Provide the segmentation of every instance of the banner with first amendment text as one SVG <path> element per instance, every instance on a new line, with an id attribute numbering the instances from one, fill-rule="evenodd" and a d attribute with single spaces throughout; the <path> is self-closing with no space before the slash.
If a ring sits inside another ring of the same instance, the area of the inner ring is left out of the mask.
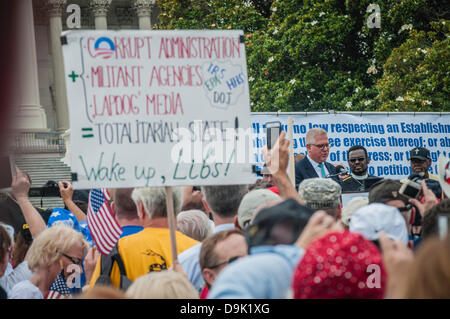
<path id="1" fill-rule="evenodd" d="M 293 113 L 252 113 L 253 155 L 253 161 L 260 169 L 264 163 L 262 148 L 266 143 L 266 136 L 265 123 L 279 120 L 282 124 L 282 129 L 286 131 L 289 116 L 294 119 L 293 132 L 293 143 L 294 155 L 301 154 L 306 154 L 305 135 L 308 130 L 314 127 L 320 127 L 327 131 L 330 144 L 330 152 L 328 161 L 334 164 L 342 164 L 350 171 L 348 163 L 348 150 L 351 146 L 358 145 L 364 146 L 368 152 L 370 160 L 368 172 L 373 175 L 385 178 L 396 179 L 402 179 L 411 174 L 410 157 L 409 152 L 416 147 L 426 147 L 430 152 L 432 163 L 429 171 L 437 176 L 437 160 L 440 154 L 450 157 L 450 114 L 404 113 L 385 113 L 363 112 L 355 114 L 338 113 L 334 114 L 325 113 L 321 114 Z"/>
<path id="2" fill-rule="evenodd" d="M 251 144 L 250 140 L 239 138 L 239 131 L 251 131 L 249 93 L 246 59 L 243 32 L 235 30 L 223 31 L 204 30 L 160 31 L 135 30 L 131 31 L 80 31 L 65 31 L 61 39 L 63 51 L 71 134 L 73 184 L 75 188 L 238 184 L 245 184 L 254 182 L 250 160 L 238 160 L 238 151 L 244 143 Z"/>

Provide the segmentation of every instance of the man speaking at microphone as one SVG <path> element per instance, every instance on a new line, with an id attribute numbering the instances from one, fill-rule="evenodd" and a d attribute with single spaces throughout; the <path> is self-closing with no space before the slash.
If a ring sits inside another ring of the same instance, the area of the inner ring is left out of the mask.
<path id="1" fill-rule="evenodd" d="M 295 178 L 296 188 L 305 179 L 321 177 L 322 178 L 330 177 L 338 183 L 340 184 L 338 173 L 333 165 L 326 161 L 329 155 L 330 150 L 330 146 L 327 133 L 323 128 L 312 128 L 305 134 L 305 140 L 307 152 L 307 156 L 299 162 L 295 164 Z"/>
<path id="2" fill-rule="evenodd" d="M 371 186 L 382 178 L 367 174 L 368 166 L 370 162 L 367 151 L 363 146 L 359 145 L 353 145 L 348 151 L 348 163 L 351 170 L 351 175 L 343 179 L 341 184 L 343 192 L 353 192 L 358 191 L 363 192 L 367 192 Z"/>

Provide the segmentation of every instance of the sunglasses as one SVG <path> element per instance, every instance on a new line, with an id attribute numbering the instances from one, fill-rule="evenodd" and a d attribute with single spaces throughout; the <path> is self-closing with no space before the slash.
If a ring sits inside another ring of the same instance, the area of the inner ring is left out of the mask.
<path id="1" fill-rule="evenodd" d="M 80 265 L 82 263 L 82 259 L 78 259 L 74 257 L 72 257 L 64 253 L 62 253 L 62 255 L 70 260 L 73 264 Z"/>
<path id="2" fill-rule="evenodd" d="M 362 162 L 366 159 L 362 157 L 358 158 L 353 158 L 348 160 L 352 163 L 354 163 L 358 160 L 360 162 Z"/>
<path id="3" fill-rule="evenodd" d="M 234 256 L 232 257 L 226 261 L 222 262 L 212 266 L 208 267 L 205 268 L 213 269 L 223 265 L 232 263 L 233 262 L 242 257 L 243 256 Z"/>
<path id="4" fill-rule="evenodd" d="M 320 149 L 323 149 L 328 148 L 329 150 L 330 146 L 328 142 L 327 144 L 310 144 L 314 146 L 315 146 Z"/>

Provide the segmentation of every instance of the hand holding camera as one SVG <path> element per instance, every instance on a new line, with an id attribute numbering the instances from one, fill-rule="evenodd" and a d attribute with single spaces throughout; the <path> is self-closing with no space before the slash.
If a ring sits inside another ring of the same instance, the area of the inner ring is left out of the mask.
<path id="1" fill-rule="evenodd" d="M 421 182 L 421 188 L 423 195 L 424 201 L 423 203 L 417 199 L 415 198 L 410 198 L 409 201 L 417 207 L 422 217 L 426 214 L 424 213 L 439 202 L 438 201 L 434 193 L 428 188 L 426 183 L 424 179 Z"/>
<path id="2" fill-rule="evenodd" d="M 65 203 L 69 201 L 72 201 L 74 190 L 70 182 L 68 181 L 60 181 L 58 184 L 61 197 Z"/>

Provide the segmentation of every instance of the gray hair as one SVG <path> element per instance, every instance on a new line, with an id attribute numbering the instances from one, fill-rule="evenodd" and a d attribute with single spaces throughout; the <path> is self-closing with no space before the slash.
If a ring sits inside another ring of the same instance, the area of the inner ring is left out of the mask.
<path id="1" fill-rule="evenodd" d="M 211 210 L 215 213 L 224 218 L 236 216 L 239 206 L 243 197 L 248 189 L 248 185 L 221 185 L 219 186 L 202 186 L 201 189 L 205 197 L 206 202 Z"/>
<path id="2" fill-rule="evenodd" d="M 319 127 L 316 127 L 311 129 L 306 133 L 305 138 L 305 143 L 308 144 L 315 144 L 315 140 L 316 136 L 321 136 L 319 135 L 327 134 L 327 131 Z"/>
<path id="3" fill-rule="evenodd" d="M 167 217 L 166 195 L 164 187 L 143 187 L 139 188 L 135 188 L 132 193 L 132 198 L 136 205 L 136 207 L 139 207 L 139 202 L 142 202 L 145 211 L 149 218 Z M 172 187 L 173 198 L 173 202 L 175 214 L 178 214 L 181 208 L 182 198 L 182 193 L 181 188 L 177 187 Z"/>
<path id="4" fill-rule="evenodd" d="M 363 207 L 368 205 L 368 201 L 369 202 L 367 197 L 358 196 L 353 198 L 343 207 L 342 212 L 341 220 L 345 226 L 346 225 L 348 228 L 350 221 L 351 217 L 355 211 L 356 212 L 359 209 Z"/>
<path id="5" fill-rule="evenodd" d="M 211 222 L 204 211 L 194 209 L 185 211 L 179 213 L 177 217 L 177 227 L 179 231 L 189 237 L 201 242 L 202 241 L 213 233 L 213 227 Z"/>

